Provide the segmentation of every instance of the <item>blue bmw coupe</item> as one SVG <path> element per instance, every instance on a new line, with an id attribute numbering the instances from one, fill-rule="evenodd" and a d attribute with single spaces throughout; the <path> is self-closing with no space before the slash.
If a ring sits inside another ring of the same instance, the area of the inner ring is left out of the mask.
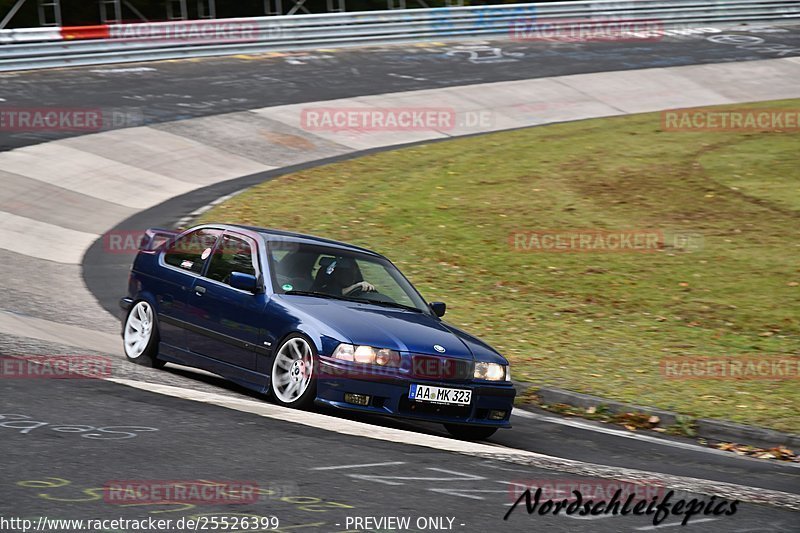
<path id="1" fill-rule="evenodd" d="M 180 234 L 156 229 L 147 230 L 130 272 L 128 295 L 120 301 L 125 314 L 122 333 L 126 357 L 133 362 L 157 368 L 169 362 L 205 369 L 246 387 L 269 395 L 280 405 L 301 408 L 315 403 L 339 409 L 442 423 L 453 436 L 465 439 L 486 439 L 499 428 L 508 427 L 515 391 L 511 382 L 508 361 L 487 344 L 441 320 L 446 308 L 443 302 L 428 303 L 388 259 L 370 250 L 313 236 L 239 225 L 210 224 L 194 227 Z"/>

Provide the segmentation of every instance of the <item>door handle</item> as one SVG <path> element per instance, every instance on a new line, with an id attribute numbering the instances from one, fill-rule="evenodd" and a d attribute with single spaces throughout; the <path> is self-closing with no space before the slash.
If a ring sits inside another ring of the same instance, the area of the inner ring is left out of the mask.
<path id="1" fill-rule="evenodd" d="M 198 296 L 206 293 L 206 288 L 202 286 L 196 286 L 195 288 L 195 292 Z"/>

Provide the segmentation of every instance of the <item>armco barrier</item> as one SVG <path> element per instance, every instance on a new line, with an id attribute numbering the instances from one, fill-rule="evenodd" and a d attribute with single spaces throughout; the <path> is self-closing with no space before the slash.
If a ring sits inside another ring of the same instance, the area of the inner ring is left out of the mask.
<path id="1" fill-rule="evenodd" d="M 343 13 L 169 22 L 99 25 L 75 27 L 0 30 L 0 71 L 18 70 L 251 53 L 322 47 L 333 47 L 475 37 L 496 37 L 520 35 L 532 28 L 558 28 L 587 22 L 598 25 L 639 24 L 644 28 L 686 26 L 763 21 L 800 21 L 800 0 L 742 0 L 720 1 L 686 0 L 639 0 L 620 2 L 590 0 L 584 1 Z"/>

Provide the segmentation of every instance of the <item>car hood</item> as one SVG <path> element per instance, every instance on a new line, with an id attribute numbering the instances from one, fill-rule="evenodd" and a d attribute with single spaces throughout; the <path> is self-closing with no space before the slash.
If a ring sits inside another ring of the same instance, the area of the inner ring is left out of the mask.
<path id="1" fill-rule="evenodd" d="M 461 332 L 430 315 L 357 302 L 324 299 L 297 295 L 280 297 L 281 304 L 304 316 L 304 321 L 316 321 L 337 332 L 342 341 L 414 353 L 446 356 L 464 359 L 493 360 L 502 358 L 494 352 L 488 357 L 483 354 L 473 353 L 472 345 L 480 349 L 469 336 L 464 337 Z M 434 346 L 444 347 L 444 352 L 437 351 Z"/>

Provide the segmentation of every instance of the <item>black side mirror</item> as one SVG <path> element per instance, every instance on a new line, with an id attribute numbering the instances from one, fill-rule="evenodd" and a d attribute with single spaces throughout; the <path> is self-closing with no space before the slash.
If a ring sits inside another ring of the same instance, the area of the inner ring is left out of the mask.
<path id="1" fill-rule="evenodd" d="M 229 283 L 231 287 L 237 289 L 254 293 L 258 292 L 259 285 L 257 277 L 253 275 L 239 272 L 231 272 Z"/>
<path id="2" fill-rule="evenodd" d="M 443 302 L 431 302 L 429 305 L 434 314 L 438 317 L 444 316 L 446 312 L 446 304 Z"/>

